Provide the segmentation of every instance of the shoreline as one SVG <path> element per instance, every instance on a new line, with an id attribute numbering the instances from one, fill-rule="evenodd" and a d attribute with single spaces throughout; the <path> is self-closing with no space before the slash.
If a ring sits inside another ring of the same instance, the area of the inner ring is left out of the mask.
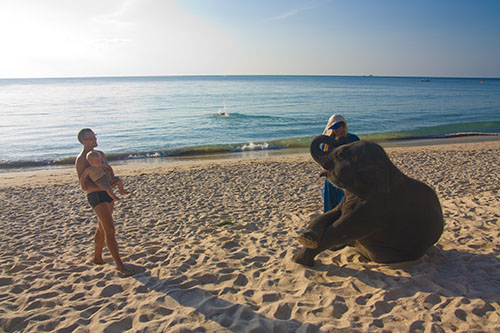
<path id="1" fill-rule="evenodd" d="M 424 146 L 440 145 L 451 144 L 470 143 L 474 143 L 496 141 L 500 141 L 500 133 L 496 135 L 490 134 L 474 134 L 472 135 L 468 134 L 460 135 L 459 133 L 455 135 L 439 138 L 419 138 L 399 139 L 379 142 L 384 148 L 389 147 L 406 147 L 413 146 L 417 147 Z"/>
<path id="2" fill-rule="evenodd" d="M 292 148 L 290 149 L 243 152 L 228 154 L 217 154 L 197 156 L 188 156 L 172 158 L 156 158 L 148 160 L 138 159 L 122 161 L 111 161 L 110 163 L 118 176 L 130 176 L 140 173 L 165 172 L 169 170 L 186 169 L 216 165 L 232 165 L 273 161 L 292 161 L 296 159 L 301 161 L 314 163 L 308 148 Z M 468 136 L 463 137 L 417 140 L 405 140 L 397 142 L 388 142 L 380 143 L 390 157 L 392 152 L 416 152 L 421 151 L 472 150 L 500 146 L 500 136 Z M 46 168 L 41 167 L 26 169 L 15 169 L 8 171 L 0 171 L 0 190 L 8 187 L 37 185 L 47 183 L 54 185 L 59 183 L 64 184 L 78 183 L 75 172 L 74 165 L 65 165 Z"/>
<path id="3" fill-rule="evenodd" d="M 309 153 L 309 147 L 303 147 L 299 148 L 292 148 L 272 149 L 248 151 L 191 155 L 148 158 L 135 158 L 114 160 L 110 160 L 111 166 L 134 165 L 153 165 L 174 164 L 188 162 L 219 160 L 232 160 L 260 158 L 307 153 Z M 483 134 L 465 135 L 457 135 L 439 138 L 406 138 L 382 141 L 375 141 L 384 148 L 413 147 L 467 143 L 476 143 L 483 142 L 500 141 L 500 135 Z M 56 165 L 52 165 L 8 168 L 0 169 L 0 182 L 3 174 L 19 174 L 37 172 L 65 170 L 63 169 L 74 168 L 74 164 L 60 164 Z"/>

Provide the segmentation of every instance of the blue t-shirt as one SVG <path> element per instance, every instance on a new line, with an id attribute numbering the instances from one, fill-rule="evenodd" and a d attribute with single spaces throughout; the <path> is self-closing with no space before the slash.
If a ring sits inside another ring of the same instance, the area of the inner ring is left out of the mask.
<path id="1" fill-rule="evenodd" d="M 324 207 L 323 211 L 326 212 L 334 208 L 339 204 L 342 199 L 344 194 L 342 190 L 336 187 L 332 184 L 325 177 L 325 186 L 322 191 L 322 195 L 324 200 Z M 360 140 L 358 136 L 354 134 L 348 133 L 346 137 L 343 137 L 339 140 L 335 138 L 335 141 L 339 142 L 339 146 L 350 143 Z"/>

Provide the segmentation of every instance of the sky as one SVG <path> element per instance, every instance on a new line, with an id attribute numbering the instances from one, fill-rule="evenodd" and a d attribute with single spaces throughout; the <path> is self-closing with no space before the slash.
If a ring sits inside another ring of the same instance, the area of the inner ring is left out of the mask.
<path id="1" fill-rule="evenodd" d="M 492 0 L 82 0 L 0 0 L 0 78 L 190 75 L 347 75 L 461 77 L 500 77 L 500 1 Z"/>

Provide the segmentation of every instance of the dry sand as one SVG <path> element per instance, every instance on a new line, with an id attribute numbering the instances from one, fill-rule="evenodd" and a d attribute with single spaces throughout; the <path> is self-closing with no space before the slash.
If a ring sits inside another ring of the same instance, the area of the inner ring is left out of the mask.
<path id="1" fill-rule="evenodd" d="M 116 272 L 109 252 L 105 249 L 105 265 L 98 266 L 90 263 L 96 219 L 80 189 L 73 169 L 0 174 L 0 331 L 116 332 L 309 332 L 343 330 L 353 331 L 438 332 L 500 331 L 500 141 L 419 147 L 387 148 L 389 156 L 403 172 L 432 186 L 437 192 L 443 207 L 446 225 L 442 239 L 417 262 L 390 265 L 368 262 L 351 248 L 319 254 L 314 268 L 306 268 L 290 261 L 299 246 L 295 238 L 313 214 L 320 213 L 322 205 L 320 170 L 307 153 L 266 158 L 153 165 L 132 165 L 114 167 L 132 193 L 116 204 L 115 214 L 117 237 L 124 261 L 139 273 L 124 279 Z"/>

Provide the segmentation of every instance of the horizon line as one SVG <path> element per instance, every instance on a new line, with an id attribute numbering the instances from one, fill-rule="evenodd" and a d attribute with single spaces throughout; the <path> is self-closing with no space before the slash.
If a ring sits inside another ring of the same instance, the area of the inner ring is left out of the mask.
<path id="1" fill-rule="evenodd" d="M 158 75 L 114 75 L 92 76 L 65 76 L 43 77 L 0 77 L 0 80 L 33 80 L 56 79 L 103 79 L 126 78 L 151 78 L 174 77 L 253 77 L 257 76 L 264 77 L 356 77 L 379 78 L 406 78 L 451 79 L 500 79 L 500 77 L 478 76 L 449 76 L 415 75 L 390 75 L 356 74 L 358 75 L 350 74 L 346 74 L 342 75 L 338 74 L 167 74 L 165 75 L 162 74 Z"/>

